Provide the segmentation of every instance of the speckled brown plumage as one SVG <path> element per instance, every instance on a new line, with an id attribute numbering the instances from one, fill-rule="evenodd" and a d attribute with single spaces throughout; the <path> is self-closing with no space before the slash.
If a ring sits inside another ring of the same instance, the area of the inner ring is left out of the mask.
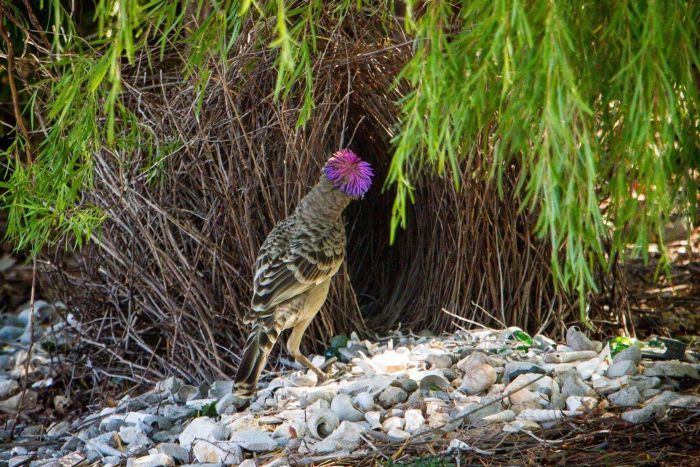
<path id="1" fill-rule="evenodd" d="M 331 280 L 343 263 L 345 248 L 345 234 L 342 213 L 346 206 L 357 197 L 356 180 L 350 195 L 346 194 L 343 186 L 330 180 L 326 170 L 312 189 L 301 201 L 293 213 L 287 218 L 277 223 L 261 247 L 255 266 L 252 305 L 246 320 L 252 326 L 235 380 L 235 394 L 244 400 L 254 396 L 258 379 L 270 353 L 281 332 L 286 329 L 293 329 L 287 341 L 287 349 L 291 356 L 323 377 L 321 371 L 310 363 L 299 351 L 301 339 L 306 329 L 325 301 Z M 362 194 L 368 189 L 371 178 L 371 168 Z"/>

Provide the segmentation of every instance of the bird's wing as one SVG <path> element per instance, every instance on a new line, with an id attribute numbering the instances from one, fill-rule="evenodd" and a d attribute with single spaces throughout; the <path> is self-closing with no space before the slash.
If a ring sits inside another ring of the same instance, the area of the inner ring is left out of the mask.
<path id="1" fill-rule="evenodd" d="M 260 316 L 275 307 L 321 283 L 336 273 L 344 257 L 344 232 L 340 229 L 331 229 L 323 231 L 300 228 L 291 221 L 285 220 L 276 226 L 263 244 L 256 262 L 256 270 L 254 278 L 254 290 L 252 304 L 254 315 Z"/>

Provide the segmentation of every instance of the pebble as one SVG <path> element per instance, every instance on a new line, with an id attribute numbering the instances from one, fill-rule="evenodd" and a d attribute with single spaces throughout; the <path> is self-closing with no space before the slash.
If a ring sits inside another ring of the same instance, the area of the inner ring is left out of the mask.
<path id="1" fill-rule="evenodd" d="M 165 454 L 149 454 L 149 455 L 133 459 L 129 459 L 127 463 L 127 467 L 152 467 L 167 466 L 171 466 L 175 465 L 173 458 Z"/>
<path id="2" fill-rule="evenodd" d="M 436 369 L 435 368 L 439 369 L 450 368 L 452 365 L 452 360 L 450 356 L 446 354 L 442 353 L 434 353 L 427 356 L 426 361 L 430 366 L 430 368 Z"/>
<path id="3" fill-rule="evenodd" d="M 273 465 L 285 465 L 300 455 L 321 455 L 333 460 L 335 453 L 368 448 L 362 439 L 366 430 L 381 430 L 391 440 L 399 442 L 430 428 L 439 428 L 450 438 L 463 423 L 511 432 L 554 426 L 567 416 L 603 411 L 608 405 L 626 408 L 621 418 L 631 423 L 642 423 L 663 417 L 669 407 L 700 407 L 700 397 L 663 390 L 684 388 L 698 379 L 698 367 L 681 361 L 653 361 L 642 358 L 639 345 L 623 350 L 610 360 L 610 349 L 588 338 L 580 328 L 569 328 L 566 345 L 560 345 L 545 336 L 535 336 L 530 350 L 514 350 L 523 343 L 510 338 L 515 328 L 502 332 L 487 329 L 434 337 L 397 334 L 388 340 L 360 341 L 355 335 L 344 350 L 353 350 L 347 364 L 328 362 L 333 378 L 319 383 L 312 372 L 294 370 L 281 373 L 260 389 L 248 408 L 239 412 L 240 402 L 232 393 L 233 381 L 223 379 L 210 384 L 187 384 L 171 376 L 141 396 L 121 398 L 114 407 L 98 410 L 70 423 L 64 420 L 49 426 L 35 425 L 21 426 L 20 436 L 44 435 L 61 440 L 56 446 L 43 446 L 30 452 L 4 453 L 0 461 L 19 463 L 26 456 L 32 456 L 32 465 L 73 465 L 80 462 L 113 465 L 173 465 L 196 461 L 204 465 L 239 464 L 253 467 L 256 461 L 243 459 L 245 452 L 268 453 L 257 458 L 262 464 L 274 457 Z M 47 354 L 32 354 L 32 363 L 43 372 L 31 380 L 35 396 L 54 384 Z M 0 404 L 10 404 L 20 389 L 13 372 L 0 377 Z M 1 355 L 0 367 L 7 364 L 12 369 L 26 360 L 26 351 L 17 348 L 11 355 Z M 213 403 L 218 416 L 193 418 L 197 410 Z M 52 405 L 49 397 L 48 408 L 59 413 L 70 410 L 71 400 Z M 326 360 L 321 356 L 315 357 L 317 367 Z M 503 395 L 523 386 L 502 402 Z M 455 354 L 464 357 L 453 365 Z M 617 416 L 617 410 L 605 415 Z"/>
<path id="4" fill-rule="evenodd" d="M 507 384 L 522 374 L 545 374 L 546 372 L 543 368 L 538 365 L 528 362 L 507 362 L 504 368 L 503 383 Z"/>
<path id="5" fill-rule="evenodd" d="M 386 409 L 390 408 L 396 404 L 401 403 L 406 401 L 409 395 L 403 389 L 392 386 L 388 386 L 378 397 L 378 402 L 382 407 Z"/>
<path id="6" fill-rule="evenodd" d="M 468 394 L 477 394 L 486 390 L 497 381 L 497 375 L 495 369 L 487 363 L 482 363 L 477 365 L 472 366 L 464 373 L 460 389 Z"/>
<path id="7" fill-rule="evenodd" d="M 213 442 L 200 440 L 194 443 L 192 451 L 197 461 L 204 463 L 213 463 L 229 465 L 235 465 L 240 464 L 243 458 L 243 454 L 241 448 L 238 444 L 231 442 Z"/>
<path id="8" fill-rule="evenodd" d="M 208 417 L 200 417 L 193 420 L 178 437 L 181 446 L 186 449 L 190 449 L 195 440 L 220 441 L 224 439 L 226 435 L 226 430 L 221 424 Z"/>
<path id="9" fill-rule="evenodd" d="M 248 430 L 234 433 L 230 436 L 230 441 L 240 445 L 240 447 L 249 451 L 258 452 L 265 452 L 277 449 L 277 444 L 268 432 L 257 430 Z"/>
<path id="10" fill-rule="evenodd" d="M 404 419 L 404 429 L 409 433 L 413 434 L 415 433 L 424 426 L 426 422 L 421 411 L 416 409 L 410 409 L 405 412 Z"/>
<path id="11" fill-rule="evenodd" d="M 636 405 L 640 402 L 641 398 L 641 394 L 635 386 L 631 387 L 625 388 L 613 393 L 608 395 L 607 398 L 613 405 L 623 407 L 631 407 Z"/>
<path id="12" fill-rule="evenodd" d="M 605 375 L 609 378 L 616 378 L 627 375 L 631 376 L 637 374 L 637 364 L 632 360 L 619 360 L 613 362 L 609 367 Z"/>
<path id="13" fill-rule="evenodd" d="M 645 369 L 644 374 L 646 376 L 663 376 L 673 378 L 690 378 L 694 380 L 700 379 L 700 376 L 697 369 L 693 365 L 675 360 L 668 361 L 661 361 L 657 362 L 652 366 Z"/>

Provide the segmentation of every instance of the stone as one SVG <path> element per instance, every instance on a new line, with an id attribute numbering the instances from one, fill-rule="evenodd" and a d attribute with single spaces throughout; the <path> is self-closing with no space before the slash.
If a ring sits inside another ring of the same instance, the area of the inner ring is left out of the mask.
<path id="1" fill-rule="evenodd" d="M 102 458 L 102 462 L 104 466 L 118 466 L 121 462 L 121 458 L 117 456 L 106 456 Z"/>
<path id="2" fill-rule="evenodd" d="M 640 347 L 636 345 L 632 345 L 616 354 L 613 358 L 613 362 L 631 361 L 637 366 L 641 361 L 641 351 Z"/>
<path id="3" fill-rule="evenodd" d="M 373 356 L 371 361 L 385 372 L 390 373 L 406 370 L 409 362 L 409 355 L 404 353 L 399 353 L 396 351 L 389 350 L 381 354 Z"/>
<path id="4" fill-rule="evenodd" d="M 133 459 L 129 459 L 127 462 L 127 467 L 150 467 L 171 466 L 175 465 L 173 458 L 165 454 L 150 454 L 149 455 Z"/>
<path id="5" fill-rule="evenodd" d="M 392 386 L 389 386 L 381 392 L 378 398 L 378 402 L 383 408 L 388 409 L 395 405 L 395 404 L 404 402 L 408 399 L 408 394 L 403 389 Z"/>
<path id="6" fill-rule="evenodd" d="M 616 406 L 625 407 L 631 407 L 636 405 L 640 402 L 641 396 L 639 390 L 635 387 L 628 387 L 608 395 L 607 398 L 610 403 Z"/>
<path id="7" fill-rule="evenodd" d="M 424 426 L 426 422 L 423 416 L 421 411 L 416 409 L 410 409 L 405 411 L 404 418 L 404 430 L 411 434 L 415 433 Z"/>
<path id="8" fill-rule="evenodd" d="M 18 390 L 19 386 L 18 382 L 12 379 L 3 379 L 0 383 L 0 398 L 4 398 L 9 396 Z"/>
<path id="9" fill-rule="evenodd" d="M 636 375 L 638 376 L 633 376 L 628 379 L 628 385 L 636 387 L 639 391 L 643 391 L 649 389 L 655 388 L 660 385 L 661 381 L 659 377 L 649 377 L 641 375 Z"/>
<path id="10" fill-rule="evenodd" d="M 194 455 L 197 461 L 205 463 L 215 463 L 229 465 L 235 465 L 240 464 L 243 458 L 241 447 L 237 444 L 233 442 L 213 442 L 202 440 L 195 442 L 192 449 Z"/>
<path id="11" fill-rule="evenodd" d="M 256 467 L 256 464 L 254 460 L 250 459 L 246 459 L 238 465 L 240 466 L 238 467 Z M 266 465 L 269 466 L 269 464 Z"/>
<path id="12" fill-rule="evenodd" d="M 572 326 L 567 329 L 566 338 L 567 346 L 576 351 L 584 351 L 595 350 L 595 347 L 592 341 L 576 326 Z"/>
<path id="13" fill-rule="evenodd" d="M 605 375 L 609 378 L 616 378 L 621 377 L 627 375 L 632 376 L 637 374 L 637 365 L 634 361 L 630 360 L 619 360 L 613 362 L 609 367 Z"/>
<path id="14" fill-rule="evenodd" d="M 119 435 L 122 441 L 127 444 L 132 445 L 140 445 L 151 444 L 151 441 L 141 428 L 137 426 L 122 426 L 119 430 Z"/>
<path id="15" fill-rule="evenodd" d="M 244 449 L 255 452 L 265 452 L 277 449 L 277 444 L 268 432 L 257 430 L 246 430 L 244 431 L 236 432 L 232 434 L 229 440 L 239 445 Z"/>
<path id="16" fill-rule="evenodd" d="M 221 415 L 224 414 L 235 413 L 239 404 L 239 397 L 232 393 L 227 393 L 221 398 L 217 401 L 215 407 L 217 413 Z"/>
<path id="17" fill-rule="evenodd" d="M 494 368 L 487 363 L 482 363 L 476 365 L 470 366 L 464 373 L 460 387 L 461 390 L 468 394 L 477 394 L 488 389 L 492 385 L 496 382 L 497 376 Z"/>
<path id="18" fill-rule="evenodd" d="M 19 456 L 15 456 L 10 458 L 7 463 L 8 467 L 18 467 L 23 465 L 29 462 L 30 458 L 30 456 L 25 455 L 21 455 Z"/>
<path id="19" fill-rule="evenodd" d="M 399 428 L 392 428 L 387 434 L 387 435 L 390 440 L 390 441 L 397 442 L 405 440 L 411 437 L 411 434 Z"/>
<path id="20" fill-rule="evenodd" d="M 393 428 L 404 428 L 404 421 L 401 417 L 393 416 L 386 419 L 382 424 L 382 430 L 385 432 L 389 432 Z"/>
<path id="21" fill-rule="evenodd" d="M 450 368 L 452 365 L 452 360 L 450 356 L 444 353 L 432 353 L 427 356 L 426 361 L 430 366 L 431 369 L 439 369 Z"/>
<path id="22" fill-rule="evenodd" d="M 223 425 L 215 421 L 209 417 L 200 417 L 193 420 L 183 431 L 178 438 L 181 446 L 186 449 L 190 449 L 195 440 L 220 441 L 226 437 L 226 430 Z"/>
<path id="23" fill-rule="evenodd" d="M 11 412 L 17 411 L 21 404 L 22 410 L 30 410 L 36 407 L 38 398 L 37 393 L 31 390 L 26 390 L 25 392 L 21 392 L 7 399 L 0 402 L 0 411 Z"/>
<path id="24" fill-rule="evenodd" d="M 399 387 L 405 391 L 410 394 L 418 389 L 418 384 L 415 380 L 408 378 L 399 378 L 391 383 L 391 386 Z"/>
<path id="25" fill-rule="evenodd" d="M 661 361 L 657 362 L 651 367 L 647 368 L 644 372 L 644 376 L 663 376 L 673 378 L 688 378 L 696 380 L 700 379 L 700 375 L 697 370 L 693 365 L 675 360 L 671 360 L 667 361 Z"/>
<path id="26" fill-rule="evenodd" d="M 651 405 L 638 409 L 632 410 L 622 413 L 621 418 L 629 423 L 636 424 L 646 423 L 656 418 L 661 418 L 666 412 L 666 408 L 660 405 Z"/>
<path id="27" fill-rule="evenodd" d="M 158 451 L 156 452 L 151 452 L 151 454 L 155 454 L 160 453 L 165 454 L 182 463 L 187 463 L 190 459 L 190 455 L 188 451 L 184 448 L 178 444 L 174 443 L 161 443 L 154 449 L 151 451 Z"/>
<path id="28" fill-rule="evenodd" d="M 208 398 L 220 399 L 227 395 L 232 393 L 233 391 L 234 382 L 230 380 L 226 381 L 216 381 L 212 384 L 207 393 Z"/>
<path id="29" fill-rule="evenodd" d="M 559 380 L 562 386 L 561 389 L 561 394 L 566 397 L 572 396 L 591 397 L 595 396 L 596 394 L 594 390 L 584 382 L 577 371 L 567 370 L 559 375 Z"/>
<path id="30" fill-rule="evenodd" d="M 67 433 L 71 427 L 69 423 L 65 421 L 61 421 L 51 425 L 46 432 L 47 436 L 54 438 L 58 438 L 63 435 Z"/>
<path id="31" fill-rule="evenodd" d="M 523 374 L 545 374 L 546 372 L 543 368 L 538 365 L 528 362 L 507 362 L 504 368 L 503 379 L 502 383 L 508 384 L 520 375 Z"/>

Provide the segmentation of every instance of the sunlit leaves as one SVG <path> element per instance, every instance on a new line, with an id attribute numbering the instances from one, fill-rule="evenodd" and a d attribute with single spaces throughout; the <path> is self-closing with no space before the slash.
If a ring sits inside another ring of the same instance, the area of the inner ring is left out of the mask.
<path id="1" fill-rule="evenodd" d="M 534 0 L 474 0 L 459 2 L 408 2 L 406 23 L 415 34 L 415 54 L 402 73 L 413 89 L 402 103 L 401 130 L 395 141 L 396 150 L 387 182 L 397 190 L 392 228 L 406 224 L 407 188 L 425 165 L 442 174 L 450 170 L 453 181 L 458 182 L 456 167 L 464 158 L 479 157 L 490 163 L 495 182 L 499 184 L 504 171 L 515 160 L 523 172 L 521 183 L 525 204 L 538 215 L 536 231 L 552 245 L 552 268 L 559 284 L 578 293 L 583 314 L 587 292 L 596 288 L 593 271 L 598 264 L 608 268 L 610 258 L 625 257 L 628 244 L 635 244 L 637 252 L 646 252 L 649 241 L 661 238 L 664 225 L 674 212 L 684 216 L 697 208 L 698 158 L 698 56 L 700 7 L 692 2 L 565 2 Z"/>

